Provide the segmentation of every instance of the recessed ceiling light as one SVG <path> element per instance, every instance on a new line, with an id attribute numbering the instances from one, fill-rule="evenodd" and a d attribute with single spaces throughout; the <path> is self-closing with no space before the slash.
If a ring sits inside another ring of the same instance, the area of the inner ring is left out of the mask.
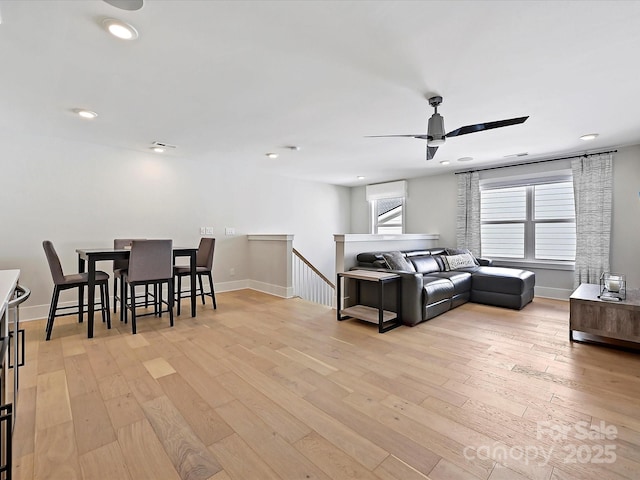
<path id="1" fill-rule="evenodd" d="M 359 180 L 363 180 L 367 177 L 363 176 L 357 176 L 357 179 Z"/>
<path id="2" fill-rule="evenodd" d="M 592 134 L 587 134 L 580 137 L 581 140 L 587 141 L 595 139 L 599 134 L 595 133 L 590 133 Z"/>
<path id="3" fill-rule="evenodd" d="M 98 115 L 96 112 L 84 109 L 74 109 L 73 111 L 81 117 L 85 119 L 93 119 L 97 117 Z"/>
<path id="4" fill-rule="evenodd" d="M 280 156 L 276 153 L 267 153 L 265 154 L 268 158 L 273 159 L 279 158 L 277 157 Z"/>
<path id="5" fill-rule="evenodd" d="M 457 161 L 462 162 L 468 162 L 473 160 L 473 157 L 462 157 L 457 160 Z"/>
<path id="6" fill-rule="evenodd" d="M 175 145 L 173 145 L 165 142 L 153 141 L 150 148 L 154 151 L 158 153 L 163 153 L 168 149 L 175 149 L 178 147 Z"/>
<path id="7" fill-rule="evenodd" d="M 284 147 L 287 149 L 293 151 L 299 151 L 300 149 L 300 147 L 295 145 L 289 145 Z"/>
<path id="8" fill-rule="evenodd" d="M 102 22 L 107 31 L 118 38 L 126 40 L 133 40 L 138 38 L 138 33 L 136 29 L 132 26 L 124 22 L 115 19 L 107 18 Z"/>
<path id="9" fill-rule="evenodd" d="M 449 165 L 450 163 L 450 161 L 446 160 L 440 161 L 440 164 L 443 165 Z"/>

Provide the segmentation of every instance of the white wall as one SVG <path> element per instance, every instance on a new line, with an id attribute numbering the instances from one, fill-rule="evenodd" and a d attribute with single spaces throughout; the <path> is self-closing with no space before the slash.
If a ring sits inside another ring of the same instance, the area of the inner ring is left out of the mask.
<path id="1" fill-rule="evenodd" d="M 351 188 L 350 206 L 351 216 L 351 228 L 349 233 L 358 234 L 366 234 L 371 233 L 369 229 L 370 228 L 369 221 L 369 207 L 366 198 L 365 186 L 361 187 L 355 187 Z"/>
<path id="2" fill-rule="evenodd" d="M 22 271 L 21 282 L 32 289 L 32 297 L 25 306 L 48 305 L 52 289 L 52 283 L 41 243 L 47 238 L 54 243 L 66 272 L 77 272 L 76 247 L 111 246 L 115 237 L 172 238 L 176 245 L 197 246 L 200 226 L 213 226 L 216 243 L 214 275 L 217 284 L 249 278 L 246 233 L 285 233 L 295 235 L 294 246 L 312 261 L 329 278 L 335 277 L 333 234 L 347 232 L 350 224 L 350 189 L 341 187 L 275 176 L 264 170 L 247 169 L 243 164 L 226 165 L 221 158 L 197 158 L 184 155 L 166 156 L 98 145 L 30 135 L 0 135 L 0 169 L 2 181 L 0 188 L 0 269 L 18 268 Z M 225 226 L 236 228 L 236 237 L 224 236 Z M 98 267 L 110 272 L 112 265 L 105 263 Z"/>
<path id="3" fill-rule="evenodd" d="M 408 179 L 406 206 L 405 233 L 411 233 L 440 234 L 440 245 L 455 245 L 457 182 L 454 174 L 448 174 Z M 365 194 L 365 186 L 351 188 L 351 233 L 369 233 L 369 207 Z"/>
<path id="4" fill-rule="evenodd" d="M 629 288 L 640 288 L 640 256 L 637 245 L 640 239 L 640 145 L 620 148 L 614 155 L 613 208 L 611 250 L 611 271 L 626 274 Z M 455 246 L 457 180 L 453 173 L 408 179 L 407 217 L 405 226 L 407 233 L 439 233 L 441 246 Z M 569 271 L 532 268 L 536 275 L 536 287 L 538 295 L 567 298 L 573 288 L 574 271 Z M 351 201 L 352 233 L 368 233 L 368 205 L 366 201 L 364 187 L 352 188 Z"/>

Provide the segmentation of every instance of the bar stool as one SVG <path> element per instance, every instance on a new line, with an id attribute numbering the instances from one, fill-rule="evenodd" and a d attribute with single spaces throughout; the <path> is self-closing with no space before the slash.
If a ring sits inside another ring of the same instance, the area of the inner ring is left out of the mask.
<path id="1" fill-rule="evenodd" d="M 120 321 L 124 321 L 124 310 L 122 307 L 122 299 L 124 296 L 124 283 L 121 279 L 128 269 L 129 259 L 119 259 L 117 260 L 113 260 L 113 280 L 114 304 L 113 313 L 116 313 L 117 309 L 117 304 L 120 303 Z M 114 239 L 114 248 L 115 250 L 130 248 L 133 241 L 136 240 L 145 240 L 143 239 Z M 147 286 L 146 286 L 144 295 L 138 295 L 136 301 L 139 299 L 145 299 L 137 304 L 141 306 L 144 302 L 145 307 L 148 307 L 150 294 Z M 118 293 L 118 280 L 120 280 L 120 289 Z M 151 297 L 155 299 L 155 292 Z"/>
<path id="2" fill-rule="evenodd" d="M 173 255 L 172 240 L 132 240 L 128 269 L 122 276 L 125 286 L 123 298 L 124 312 L 124 322 L 128 323 L 128 312 L 131 312 L 132 333 L 136 334 L 137 329 L 136 320 L 136 303 L 135 287 L 141 285 L 158 287 L 158 296 L 154 302 L 154 315 L 162 313 L 161 309 L 163 303 L 167 305 L 170 318 L 170 326 L 174 326 L 173 311 L 174 294 L 173 263 Z M 162 299 L 162 286 L 165 282 L 168 286 L 168 298 L 165 303 Z"/>
<path id="3" fill-rule="evenodd" d="M 212 277 L 212 269 L 215 244 L 215 238 L 202 237 L 200 241 L 196 257 L 196 273 L 199 283 L 199 288 L 198 293 L 201 297 L 203 306 L 205 303 L 205 295 L 211 297 L 214 309 L 217 309 L 214 287 Z M 177 279 L 177 315 L 180 315 L 180 299 L 190 296 L 191 290 L 181 291 L 181 279 L 186 276 L 190 276 L 191 271 L 189 266 L 174 266 L 174 274 Z M 209 281 L 210 291 L 205 293 L 203 286 L 202 275 L 207 275 Z"/>
<path id="4" fill-rule="evenodd" d="M 62 307 L 58 306 L 59 296 L 61 291 L 75 288 L 78 288 L 80 293 L 88 283 L 88 273 L 81 273 L 68 275 L 64 275 L 58 255 L 51 241 L 43 241 L 43 246 L 54 283 L 54 288 L 46 328 L 46 341 L 50 340 L 55 317 L 63 316 L 78 313 L 80 323 L 83 318 L 84 305 L 79 302 L 75 305 Z M 100 288 L 101 303 L 100 301 L 103 323 L 106 319 L 107 326 L 110 330 L 111 326 L 108 283 L 109 276 L 106 272 L 100 271 L 96 271 L 96 283 Z M 77 312 L 59 313 L 59 312 L 77 308 Z M 86 301 L 95 301 L 95 299 L 89 299 Z M 83 298 L 80 294 L 78 298 Z"/>

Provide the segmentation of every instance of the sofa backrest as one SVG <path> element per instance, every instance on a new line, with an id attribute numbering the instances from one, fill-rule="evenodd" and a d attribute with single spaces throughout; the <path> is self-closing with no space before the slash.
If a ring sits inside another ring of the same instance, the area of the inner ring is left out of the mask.
<path id="1" fill-rule="evenodd" d="M 418 256 L 413 256 L 409 258 L 411 262 L 414 266 L 417 272 L 424 274 L 438 272 L 442 271 L 441 265 L 434 256 L 430 255 L 422 255 Z"/>
<path id="2" fill-rule="evenodd" d="M 411 262 L 419 273 L 431 273 L 445 270 L 444 265 L 439 255 L 446 255 L 445 248 L 438 247 L 436 248 L 400 251 L 407 260 Z M 388 251 L 375 251 L 373 252 L 361 252 L 357 256 L 358 265 L 364 267 L 387 268 L 386 262 L 383 256 L 384 253 L 388 253 Z"/>
<path id="3" fill-rule="evenodd" d="M 446 254 L 446 249 L 438 247 L 436 248 L 425 249 L 417 250 L 410 250 L 402 252 L 409 258 L 415 256 L 434 255 L 442 255 Z"/>
<path id="4" fill-rule="evenodd" d="M 430 255 L 445 255 L 446 251 L 445 248 L 438 247 L 434 248 L 415 250 L 406 250 L 401 252 L 408 260 L 412 257 Z M 371 264 L 377 261 L 384 261 L 383 254 L 390 251 L 382 251 L 364 252 L 357 254 L 356 260 L 361 264 Z"/>
<path id="5" fill-rule="evenodd" d="M 444 259 L 446 256 L 460 254 L 468 251 L 459 249 L 450 249 L 439 247 L 433 248 L 414 250 L 406 250 L 401 252 L 406 259 L 412 263 L 417 272 L 425 274 L 449 270 L 449 266 L 445 265 Z M 384 253 L 389 253 L 389 251 L 376 251 L 372 252 L 363 252 L 358 254 L 356 258 L 360 267 L 378 268 L 388 268 L 387 263 L 383 256 Z M 474 271 L 478 265 L 483 265 L 488 266 L 492 264 L 490 259 L 475 259 L 476 266 L 470 267 L 458 268 L 458 270 L 467 271 Z"/>

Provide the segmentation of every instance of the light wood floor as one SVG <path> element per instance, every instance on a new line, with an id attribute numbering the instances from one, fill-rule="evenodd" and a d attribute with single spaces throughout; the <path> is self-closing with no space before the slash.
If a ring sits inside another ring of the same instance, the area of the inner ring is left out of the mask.
<path id="1" fill-rule="evenodd" d="M 520 312 L 469 303 L 413 328 L 402 327 L 381 335 L 375 326 L 352 320 L 337 323 L 335 311 L 297 299 L 285 300 L 246 290 L 218 294 L 218 311 L 200 305 L 196 319 L 183 314 L 170 329 L 167 318 L 142 317 L 135 337 L 116 320 L 111 332 L 97 322 L 95 339 L 86 340 L 86 327 L 71 318 L 58 319 L 50 342 L 44 342 L 44 322 L 26 322 L 27 364 L 22 371 L 14 454 L 14 478 L 59 480 L 270 479 L 380 479 L 384 480 L 529 479 L 638 479 L 640 474 L 640 354 L 568 342 L 568 302 L 537 299 Z M 590 425 L 606 427 L 607 438 L 583 438 Z"/>

